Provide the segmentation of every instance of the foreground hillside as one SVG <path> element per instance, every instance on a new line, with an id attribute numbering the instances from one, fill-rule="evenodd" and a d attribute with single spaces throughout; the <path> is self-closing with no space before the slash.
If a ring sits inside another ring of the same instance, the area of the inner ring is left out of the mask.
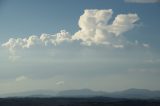
<path id="1" fill-rule="evenodd" d="M 128 99 L 117 99 L 109 98 L 97 97 L 93 97 L 91 98 L 1 98 L 0 101 L 0 106 L 160 106 L 160 100 L 144 100 Z"/>

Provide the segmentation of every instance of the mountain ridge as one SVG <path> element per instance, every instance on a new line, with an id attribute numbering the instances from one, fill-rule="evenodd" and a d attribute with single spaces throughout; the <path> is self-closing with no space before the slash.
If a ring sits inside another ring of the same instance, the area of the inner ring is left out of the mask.
<path id="1" fill-rule="evenodd" d="M 0 96 L 1 98 L 6 97 L 103 97 L 120 98 L 127 98 L 132 99 L 130 98 L 139 99 L 158 99 L 156 98 L 160 99 L 160 91 L 156 90 L 155 91 L 146 89 L 140 89 L 133 88 L 129 89 L 120 91 L 110 92 L 100 91 L 96 91 L 89 89 L 79 89 L 65 90 L 57 92 L 52 90 L 38 90 L 22 92 L 15 93 L 1 94 Z"/>

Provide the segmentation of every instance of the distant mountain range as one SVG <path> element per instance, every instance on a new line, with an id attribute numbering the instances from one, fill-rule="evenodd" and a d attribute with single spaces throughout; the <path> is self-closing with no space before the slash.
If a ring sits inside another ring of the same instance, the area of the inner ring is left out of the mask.
<path id="1" fill-rule="evenodd" d="M 66 90 L 58 92 L 53 91 L 49 90 L 40 90 L 24 92 L 14 93 L 7 94 L 3 94 L 3 96 L 1 93 L 0 97 L 103 97 L 120 98 L 128 98 L 132 99 L 130 98 L 139 99 L 160 99 L 160 91 L 153 91 L 145 89 L 136 89 L 132 88 L 132 89 L 125 90 L 123 91 L 111 92 L 95 91 L 88 89 L 71 90 Z"/>

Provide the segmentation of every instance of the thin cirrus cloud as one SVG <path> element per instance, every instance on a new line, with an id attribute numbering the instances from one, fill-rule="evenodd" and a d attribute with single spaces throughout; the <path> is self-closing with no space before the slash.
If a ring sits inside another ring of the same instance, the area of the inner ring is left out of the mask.
<path id="1" fill-rule="evenodd" d="M 160 0 L 125 0 L 125 2 L 134 3 L 160 3 Z"/>
<path id="2" fill-rule="evenodd" d="M 73 43 L 77 41 L 81 44 L 85 46 L 98 45 L 103 45 L 110 46 L 116 48 L 122 48 L 125 46 L 123 40 L 120 38 L 124 35 L 122 34 L 134 28 L 136 24 L 136 23 L 139 19 L 138 15 L 136 13 L 122 14 L 118 14 L 113 21 L 114 22 L 110 22 L 113 13 L 112 9 L 106 9 L 102 10 L 94 9 L 87 10 L 89 9 L 85 10 L 84 9 L 84 14 L 80 16 L 79 22 L 78 24 L 80 28 L 76 33 L 72 35 L 68 32 L 64 30 L 61 30 L 59 33 L 55 34 L 45 34 L 45 33 L 39 36 L 33 35 L 32 35 L 27 38 L 11 38 L 6 42 L 1 45 L 3 47 L 8 49 L 13 52 L 16 49 L 27 49 L 32 48 L 36 46 L 40 46 L 47 47 L 50 45 L 53 46 L 57 46 L 64 43 L 65 42 L 69 43 Z"/>

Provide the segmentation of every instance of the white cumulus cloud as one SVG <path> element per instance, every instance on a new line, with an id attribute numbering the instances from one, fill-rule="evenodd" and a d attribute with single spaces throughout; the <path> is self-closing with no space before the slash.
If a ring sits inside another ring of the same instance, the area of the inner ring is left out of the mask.
<path id="1" fill-rule="evenodd" d="M 112 17 L 113 12 L 112 9 L 106 9 L 102 10 L 94 9 L 89 9 L 91 10 L 86 9 L 85 11 L 84 9 L 84 14 L 80 16 L 79 23 L 80 30 L 75 33 L 76 34 L 70 35 L 68 31 L 62 30 L 56 34 L 48 34 L 44 33 L 41 35 L 40 36 L 32 35 L 27 38 L 11 38 L 6 42 L 2 44 L 2 47 L 9 49 L 12 53 L 13 54 L 15 55 L 15 50 L 20 48 L 21 49 L 27 49 L 35 47 L 46 47 L 50 45 L 53 46 L 57 46 L 65 42 L 69 43 L 73 43 L 74 46 L 74 42 L 79 41 L 81 45 L 82 44 L 86 46 L 97 45 L 105 45 L 116 48 L 124 48 L 124 40 L 122 39 L 123 33 L 124 33 L 134 28 L 136 23 L 139 19 L 138 15 L 136 13 L 122 14 L 118 14 L 113 21 L 114 22 L 110 22 Z"/>
<path id="2" fill-rule="evenodd" d="M 49 44 L 56 45 L 61 43 L 65 41 L 70 41 L 71 39 L 71 35 L 70 37 L 69 33 L 64 30 L 61 30 L 60 32 L 54 35 L 47 34 L 43 34 L 40 36 L 32 35 L 27 38 L 10 38 L 7 42 L 2 44 L 2 48 L 3 47 L 7 48 L 12 51 L 13 49 L 20 48 L 30 48 L 36 46 L 44 46 L 42 45 L 47 46 Z"/>
<path id="3" fill-rule="evenodd" d="M 134 27 L 136 22 L 140 19 L 139 18 L 137 14 L 121 14 L 117 15 L 113 23 L 109 24 L 109 22 L 112 17 L 113 12 L 111 9 L 105 10 L 100 10 L 94 9 L 96 10 L 85 10 L 83 15 L 80 17 L 79 22 L 79 26 L 81 29 L 77 32 L 76 32 L 72 38 L 75 40 L 81 40 L 83 44 L 87 45 L 96 44 L 108 44 L 113 43 L 111 39 L 116 39 L 118 43 L 118 39 L 117 37 L 123 34 L 123 33 L 128 31 Z"/>
<path id="4" fill-rule="evenodd" d="M 117 15 L 111 26 L 110 25 L 109 29 L 106 29 L 110 32 L 111 32 L 117 36 L 118 36 L 124 33 L 125 32 L 129 31 L 130 29 L 134 28 L 135 24 L 133 24 L 139 20 L 139 18 L 137 14 L 119 14 L 121 15 Z"/>

